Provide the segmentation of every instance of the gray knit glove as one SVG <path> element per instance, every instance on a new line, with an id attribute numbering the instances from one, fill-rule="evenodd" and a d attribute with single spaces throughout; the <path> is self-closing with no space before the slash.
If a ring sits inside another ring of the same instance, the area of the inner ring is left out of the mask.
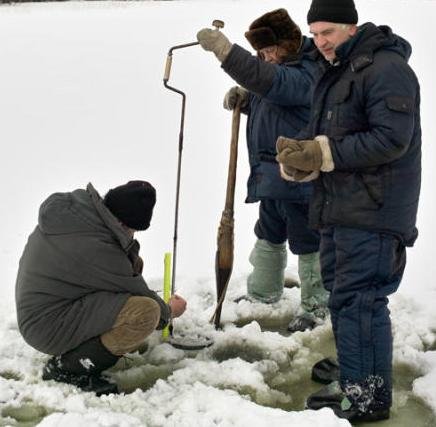
<path id="1" fill-rule="evenodd" d="M 223 107 L 227 110 L 232 110 L 235 108 L 238 98 L 240 101 L 240 107 L 243 108 L 247 105 L 248 99 L 248 94 L 247 90 L 239 86 L 234 86 L 227 92 L 224 98 L 223 103 Z"/>
<path id="2" fill-rule="evenodd" d="M 232 43 L 228 39 L 222 32 L 217 29 L 212 30 L 208 28 L 204 28 L 197 33 L 197 39 L 203 49 L 207 51 L 212 51 L 216 56 L 220 62 L 223 62 L 229 53 L 232 47 Z"/>

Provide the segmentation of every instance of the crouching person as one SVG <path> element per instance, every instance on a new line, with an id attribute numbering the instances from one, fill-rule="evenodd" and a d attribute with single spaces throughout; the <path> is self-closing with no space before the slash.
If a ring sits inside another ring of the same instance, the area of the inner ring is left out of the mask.
<path id="1" fill-rule="evenodd" d="M 149 183 L 142 181 L 131 181 L 108 191 L 103 200 L 92 185 L 67 193 L 53 193 L 40 207 L 38 224 L 29 238 L 20 261 L 16 287 L 16 306 L 19 330 L 27 343 L 36 349 L 52 356 L 43 368 L 42 379 L 63 382 L 75 385 L 86 391 L 94 391 L 98 395 L 118 392 L 116 385 L 106 380 L 101 373 L 115 364 L 121 356 L 137 349 L 150 333 L 167 325 L 171 317 L 179 317 L 185 310 L 187 301 L 176 295 L 172 297 L 168 305 L 154 292 L 148 288 L 141 274 L 143 263 L 139 255 L 139 244 L 134 238 L 134 231 L 145 230 L 149 227 L 156 198 L 156 191 Z"/>

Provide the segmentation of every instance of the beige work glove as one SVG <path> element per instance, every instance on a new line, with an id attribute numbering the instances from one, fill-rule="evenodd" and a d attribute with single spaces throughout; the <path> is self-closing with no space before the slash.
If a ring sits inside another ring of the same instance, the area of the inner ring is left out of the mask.
<path id="1" fill-rule="evenodd" d="M 321 169 L 322 161 L 322 153 L 319 142 L 315 140 L 304 140 L 300 141 L 284 137 L 279 137 L 276 142 L 277 156 L 277 161 L 283 165 L 285 169 L 288 167 L 304 171 L 309 172 Z"/>
<path id="2" fill-rule="evenodd" d="M 222 32 L 217 29 L 204 28 L 197 33 L 197 39 L 203 49 L 207 51 L 212 51 L 216 56 L 220 62 L 223 62 L 229 53 L 232 47 L 232 43 L 228 39 Z"/>
<path id="3" fill-rule="evenodd" d="M 223 103 L 223 107 L 227 110 L 233 110 L 235 107 L 239 98 L 240 100 L 240 107 L 242 108 L 246 106 L 248 101 L 248 94 L 247 90 L 239 86 L 234 86 L 227 92 L 224 98 Z"/>
<path id="4" fill-rule="evenodd" d="M 287 168 L 294 169 L 305 172 L 319 171 L 328 172 L 334 170 L 334 164 L 329 144 L 328 136 L 318 136 L 311 140 L 297 140 L 280 136 L 277 140 L 276 145 L 277 154 L 276 159 L 282 165 L 285 172 Z"/>

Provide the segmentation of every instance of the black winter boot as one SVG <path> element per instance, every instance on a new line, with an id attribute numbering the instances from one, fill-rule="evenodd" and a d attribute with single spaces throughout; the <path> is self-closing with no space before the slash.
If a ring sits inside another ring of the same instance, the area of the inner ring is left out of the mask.
<path id="1" fill-rule="evenodd" d="M 311 330 L 317 326 L 317 322 L 314 317 L 313 317 L 306 315 L 302 315 L 293 319 L 289 324 L 287 328 L 288 331 L 292 333 L 299 332 L 303 332 L 307 330 Z"/>
<path id="2" fill-rule="evenodd" d="M 344 418 L 353 423 L 362 422 L 370 422 L 388 419 L 390 416 L 390 405 L 374 398 L 373 390 L 366 389 L 366 386 L 354 384 L 349 394 L 343 391 L 338 381 L 334 381 L 316 392 L 310 395 L 306 402 L 306 409 L 311 409 L 316 410 L 327 407 L 332 409 L 338 418 Z"/>
<path id="3" fill-rule="evenodd" d="M 311 377 L 313 381 L 324 384 L 328 384 L 334 381 L 339 381 L 339 366 L 336 360 L 329 358 L 324 358 L 316 363 L 312 368 Z"/>
<path id="4" fill-rule="evenodd" d="M 104 394 L 119 393 L 116 384 L 109 382 L 101 376 L 101 372 L 113 366 L 118 360 L 119 356 L 114 355 L 107 350 L 101 342 L 100 337 L 95 337 L 78 346 L 78 347 L 60 356 L 55 356 L 50 359 L 44 367 L 42 376 L 43 380 L 53 380 L 74 385 L 85 391 L 90 391 L 94 392 L 99 396 Z"/>

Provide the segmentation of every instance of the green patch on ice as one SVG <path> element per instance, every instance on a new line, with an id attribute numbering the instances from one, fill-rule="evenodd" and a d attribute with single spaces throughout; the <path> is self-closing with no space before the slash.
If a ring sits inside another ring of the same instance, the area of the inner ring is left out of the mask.
<path id="1" fill-rule="evenodd" d="M 36 405 L 29 402 L 30 403 L 25 403 L 20 406 L 6 406 L 2 409 L 1 414 L 3 419 L 0 421 L 0 425 L 10 425 L 22 427 L 33 426 L 39 423 L 44 417 L 48 415 L 50 411 L 46 408 L 40 405 Z"/>
<path id="2" fill-rule="evenodd" d="M 168 364 L 168 365 L 157 366 L 151 365 L 143 365 L 143 366 L 134 368 L 124 372 L 120 371 L 116 373 L 113 377 L 116 381 L 120 390 L 126 393 L 130 393 L 138 389 L 144 390 L 145 391 L 149 389 L 160 379 L 164 380 L 172 374 L 174 370 L 174 366 Z"/>
<path id="3" fill-rule="evenodd" d="M 435 351 L 436 349 L 436 341 L 434 341 L 430 343 L 424 343 L 424 351 Z M 434 330 L 431 331 L 434 333 L 436 333 L 436 331 Z"/>
<path id="4" fill-rule="evenodd" d="M 252 362 L 259 361 L 265 359 L 265 352 L 262 348 L 252 345 L 247 344 L 247 343 L 243 341 L 239 343 L 234 342 L 230 345 L 217 347 L 215 350 L 212 346 L 211 351 L 214 359 L 220 362 L 231 359 L 235 358 L 239 358 L 244 360 L 248 362 Z"/>
<path id="5" fill-rule="evenodd" d="M 270 318 L 246 317 L 239 320 L 235 322 L 235 326 L 242 327 L 250 323 L 254 320 L 257 322 L 264 331 L 272 331 L 281 333 L 285 335 L 289 334 L 287 331 L 287 326 L 290 320 L 288 321 L 281 318 Z"/>
<path id="6" fill-rule="evenodd" d="M 17 373 L 12 371 L 3 371 L 1 372 L 0 373 L 0 377 L 1 377 L 7 380 L 13 380 L 18 381 L 22 379 L 20 374 Z"/>
<path id="7" fill-rule="evenodd" d="M 228 387 L 230 386 L 222 387 L 218 386 L 217 388 L 224 390 L 225 389 L 231 389 L 238 392 L 242 396 L 246 397 L 251 401 L 256 403 L 259 405 L 277 408 L 282 407 L 291 406 L 292 397 L 274 389 L 266 391 L 267 390 L 259 390 L 253 387 L 247 385 L 241 386 L 234 386 Z"/>

